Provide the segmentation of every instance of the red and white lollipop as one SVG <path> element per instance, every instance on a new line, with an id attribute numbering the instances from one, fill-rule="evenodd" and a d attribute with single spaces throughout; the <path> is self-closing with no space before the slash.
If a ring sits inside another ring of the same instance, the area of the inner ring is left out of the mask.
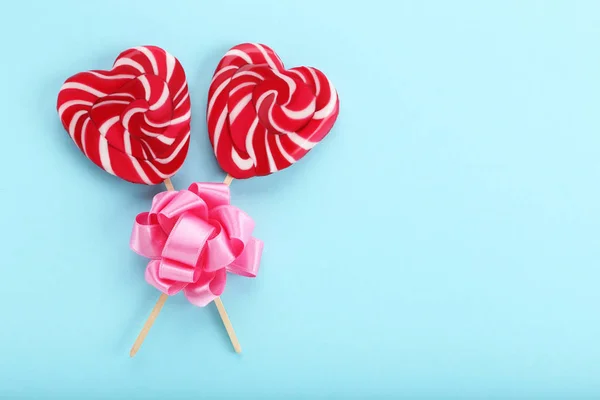
<path id="1" fill-rule="evenodd" d="M 286 70 L 281 60 L 272 49 L 265 45 L 256 43 L 244 43 L 231 48 L 219 62 L 210 85 L 207 109 L 207 121 L 209 137 L 219 164 L 231 177 L 241 179 L 267 175 L 286 168 L 298 161 L 329 133 L 337 118 L 339 111 L 339 97 L 331 81 L 318 69 L 311 67 L 297 67 Z"/>
<path id="2" fill-rule="evenodd" d="M 79 149 L 96 165 L 111 174 L 133 183 L 151 185 L 164 182 L 168 190 L 174 190 L 170 178 L 180 169 L 187 155 L 190 137 L 191 106 L 185 72 L 179 61 L 165 50 L 155 46 L 140 46 L 123 51 L 116 59 L 111 70 L 92 70 L 74 75 L 66 80 L 58 94 L 57 107 L 58 113 L 64 127 Z M 131 357 L 137 352 L 168 296 L 163 292 L 130 352 Z M 214 301 L 218 309 L 235 349 L 239 351 L 240 347 L 221 300 L 218 296 Z"/>
<path id="3" fill-rule="evenodd" d="M 269 46 L 256 43 L 243 43 L 232 48 L 223 56 L 214 73 L 209 89 L 207 112 L 208 134 L 219 165 L 227 174 L 224 183 L 229 185 L 234 178 L 242 179 L 267 175 L 289 167 L 304 156 L 331 131 L 339 112 L 339 100 L 337 92 L 332 83 L 321 71 L 312 67 L 298 67 L 286 70 L 281 60 Z"/>
<path id="4" fill-rule="evenodd" d="M 191 108 L 185 72 L 179 61 L 165 50 L 155 46 L 142 46 L 126 50 L 117 57 L 110 71 L 93 70 L 79 73 L 67 79 L 58 94 L 57 109 L 64 127 L 80 150 L 100 168 L 129 182 L 151 185 L 160 183 L 173 176 L 183 164 L 189 148 Z"/>

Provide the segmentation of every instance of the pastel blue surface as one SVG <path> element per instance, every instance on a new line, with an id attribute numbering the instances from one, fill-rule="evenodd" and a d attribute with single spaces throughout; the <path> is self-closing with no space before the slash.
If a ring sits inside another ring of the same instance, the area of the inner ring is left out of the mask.
<path id="1" fill-rule="evenodd" d="M 0 398 L 283 398 L 600 398 L 599 294 L 600 163 L 600 2 L 367 1 L 351 3 L 312 1 L 102 1 L 11 2 L 3 6 L 0 28 L 2 92 L 0 99 L 3 144 L 1 200 Z M 173 183 L 180 189 L 195 181 L 220 181 L 225 176 L 214 160 L 205 127 L 206 92 L 215 66 L 229 47 L 244 41 L 260 41 L 273 47 L 288 66 L 311 65 L 322 69 L 335 83 L 341 98 L 341 115 L 330 136 L 294 167 L 268 177 L 232 183 L 233 201 L 257 220 L 256 235 L 267 243 L 258 279 L 232 277 L 222 297 L 244 349 L 241 357 L 233 352 L 214 306 L 196 309 L 179 296 L 169 299 L 137 356 L 130 360 L 128 352 L 159 294 L 143 280 L 145 260 L 129 251 L 128 242 L 134 216 L 149 207 L 152 196 L 163 188 L 127 184 L 98 169 L 79 152 L 61 126 L 55 109 L 56 95 L 64 79 L 81 70 L 109 68 L 120 50 L 142 44 L 160 45 L 179 58 L 187 71 L 193 108 L 192 139 L 189 156 Z"/>

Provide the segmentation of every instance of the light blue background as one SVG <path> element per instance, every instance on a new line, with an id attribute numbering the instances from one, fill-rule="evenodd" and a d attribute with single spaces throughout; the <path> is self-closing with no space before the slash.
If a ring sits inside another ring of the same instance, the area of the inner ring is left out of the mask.
<path id="1" fill-rule="evenodd" d="M 3 3 L 0 19 L 2 147 L 0 301 L 0 397 L 47 398 L 227 398 L 260 399 L 290 397 L 371 398 L 600 398 L 599 242 L 600 206 L 600 2 L 498 1 L 326 2 L 318 1 L 36 1 Z M 256 218 L 256 235 L 267 243 L 258 279 L 232 277 L 223 298 L 245 352 L 234 354 L 213 305 L 198 310 L 179 296 L 168 301 L 137 357 L 130 359 L 127 353 L 159 294 L 143 280 L 145 260 L 129 251 L 128 242 L 134 216 L 147 208 L 160 187 L 133 186 L 108 175 L 86 160 L 63 130 L 55 109 L 56 95 L 64 79 L 81 70 L 109 68 L 119 51 L 141 44 L 159 44 L 180 59 L 187 71 L 193 107 L 193 135 L 189 157 L 173 183 L 180 189 L 195 181 L 220 181 L 225 176 L 215 163 L 206 133 L 204 110 L 208 85 L 217 62 L 229 47 L 248 40 L 270 44 L 289 67 L 306 64 L 321 68 L 335 83 L 341 98 L 341 115 L 331 134 L 302 161 L 281 174 L 232 184 L 234 202 Z"/>

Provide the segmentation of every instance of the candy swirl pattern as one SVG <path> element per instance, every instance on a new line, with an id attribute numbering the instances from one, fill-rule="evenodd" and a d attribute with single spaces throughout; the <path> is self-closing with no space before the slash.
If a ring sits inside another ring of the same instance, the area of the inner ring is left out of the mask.
<path id="1" fill-rule="evenodd" d="M 319 69 L 303 66 L 285 70 L 283 63 L 273 50 L 266 45 L 255 43 L 244 43 L 231 48 L 224 56 L 216 68 L 209 90 L 207 109 L 207 122 L 210 141 L 219 164 L 223 170 L 238 179 L 267 175 L 289 167 L 303 157 L 331 131 L 339 112 L 339 97 L 331 81 Z"/>
<path id="2" fill-rule="evenodd" d="M 151 185 L 159 183 L 172 176 L 179 170 L 185 159 L 189 147 L 191 107 L 185 72 L 179 61 L 165 50 L 155 46 L 140 46 L 123 51 L 116 59 L 111 70 L 93 70 L 76 74 L 65 81 L 58 95 L 57 108 L 62 124 L 79 149 L 93 162 L 107 172 L 130 182 Z"/>

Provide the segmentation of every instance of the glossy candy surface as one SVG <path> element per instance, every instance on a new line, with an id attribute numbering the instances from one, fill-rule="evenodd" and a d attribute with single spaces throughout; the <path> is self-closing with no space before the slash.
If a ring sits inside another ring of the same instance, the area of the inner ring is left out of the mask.
<path id="1" fill-rule="evenodd" d="M 64 127 L 80 150 L 99 167 L 112 174 L 130 182 L 150 185 L 159 183 L 174 175 L 184 162 L 188 150 L 190 133 L 190 102 L 184 69 L 176 58 L 159 47 L 151 46 L 142 46 L 126 50 L 117 57 L 111 70 L 93 70 L 79 73 L 67 79 L 58 95 L 57 105 L 58 113 Z"/>
<path id="2" fill-rule="evenodd" d="M 331 81 L 318 69 L 310 67 L 297 67 L 286 70 L 280 58 L 268 46 L 255 43 L 244 43 L 231 48 L 221 60 L 216 69 L 209 90 L 207 113 L 207 120 L 209 137 L 219 164 L 223 170 L 238 179 L 267 175 L 286 168 L 298 161 L 329 133 L 335 122 L 339 111 L 338 95 Z"/>

